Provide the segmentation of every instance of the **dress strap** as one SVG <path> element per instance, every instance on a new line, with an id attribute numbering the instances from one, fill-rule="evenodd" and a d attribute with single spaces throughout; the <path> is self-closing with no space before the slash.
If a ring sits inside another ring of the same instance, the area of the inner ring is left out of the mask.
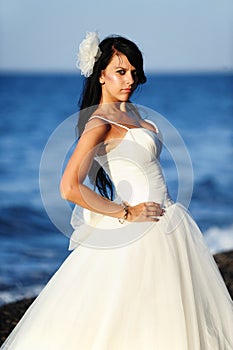
<path id="1" fill-rule="evenodd" d="M 94 115 L 88 119 L 90 120 L 96 118 L 98 118 L 106 121 L 110 123 L 118 126 L 123 128 L 127 130 L 129 130 L 129 128 L 124 125 L 117 123 L 101 116 L 97 115 Z"/>

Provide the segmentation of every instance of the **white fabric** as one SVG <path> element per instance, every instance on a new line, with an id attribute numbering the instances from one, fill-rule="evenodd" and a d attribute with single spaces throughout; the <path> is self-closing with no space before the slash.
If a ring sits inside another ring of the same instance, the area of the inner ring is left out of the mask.
<path id="1" fill-rule="evenodd" d="M 118 197 L 132 204 L 147 200 L 154 200 L 166 208 L 166 212 L 159 222 L 151 224 L 127 223 L 121 226 L 116 219 L 97 214 L 87 216 L 83 223 L 78 223 L 71 240 L 72 252 L 46 286 L 27 312 L 1 349 L 22 350 L 190 350 L 233 350 L 233 304 L 216 264 L 208 249 L 202 234 L 190 215 L 179 203 L 173 203 L 169 196 L 158 160 L 161 148 L 161 144 L 156 133 L 141 128 L 128 130 L 121 142 L 107 155 L 96 158 L 110 175 L 118 191 Z"/>

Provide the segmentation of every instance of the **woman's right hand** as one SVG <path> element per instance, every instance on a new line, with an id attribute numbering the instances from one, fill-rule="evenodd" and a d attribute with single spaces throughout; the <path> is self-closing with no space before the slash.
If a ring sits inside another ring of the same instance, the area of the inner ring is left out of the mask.
<path id="1" fill-rule="evenodd" d="M 134 206 L 132 206 L 128 205 L 127 209 L 128 209 L 127 221 L 132 222 L 136 221 L 137 222 L 141 222 L 150 221 L 155 222 L 159 221 L 159 217 L 164 215 L 165 211 L 161 206 L 160 204 L 150 201 L 152 202 L 146 202 L 140 203 Z"/>

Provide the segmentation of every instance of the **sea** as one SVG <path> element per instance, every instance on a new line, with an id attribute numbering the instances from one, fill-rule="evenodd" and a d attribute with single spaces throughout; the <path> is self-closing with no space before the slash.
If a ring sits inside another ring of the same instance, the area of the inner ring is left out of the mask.
<path id="1" fill-rule="evenodd" d="M 63 136 L 63 130 L 67 120 L 73 121 L 68 126 L 72 143 L 75 139 L 75 126 L 73 120 L 78 111 L 78 101 L 83 85 L 83 78 L 74 73 L 13 73 L 1 72 L 0 77 L 0 145 L 1 149 L 0 172 L 0 305 L 27 297 L 36 296 L 69 254 L 69 233 L 62 231 L 54 218 L 58 217 L 59 222 L 70 222 L 67 213 L 72 212 L 72 205 L 68 205 L 62 213 L 61 206 L 56 210 L 59 199 L 59 188 L 53 185 L 62 174 L 54 168 L 57 153 L 67 146 L 67 137 Z M 190 162 L 183 165 L 188 182 L 190 184 L 188 209 L 202 231 L 210 250 L 213 254 L 233 249 L 233 97 L 233 73 L 170 73 L 162 74 L 148 73 L 147 83 L 135 92 L 132 102 L 152 109 L 168 121 L 185 146 L 186 153 L 190 158 Z M 172 157 L 168 157 L 173 142 L 171 138 L 168 150 L 164 149 L 161 155 L 161 161 L 170 192 L 175 200 L 177 196 L 178 171 Z M 41 174 L 46 149 L 50 155 Z"/>

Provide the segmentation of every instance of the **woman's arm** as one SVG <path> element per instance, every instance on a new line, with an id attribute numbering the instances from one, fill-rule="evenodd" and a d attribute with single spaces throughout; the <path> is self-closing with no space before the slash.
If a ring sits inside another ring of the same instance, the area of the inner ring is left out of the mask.
<path id="1" fill-rule="evenodd" d="M 94 157 L 100 146 L 104 141 L 111 128 L 110 124 L 102 120 L 93 119 L 89 122 L 88 122 L 84 131 L 80 138 L 76 147 L 66 167 L 60 185 L 60 191 L 63 198 L 87 209 L 91 211 L 117 218 L 123 218 L 125 214 L 124 208 L 120 205 L 112 201 L 107 199 L 93 191 L 83 184 L 84 181 L 92 164 Z M 163 211 L 158 203 L 151 202 L 146 202 L 128 208 L 128 221 L 158 221 L 158 219 L 152 217 L 154 216 L 163 215 Z"/>
<path id="2" fill-rule="evenodd" d="M 63 198 L 76 204 L 92 211 L 115 217 L 123 217 L 124 211 L 121 206 L 105 198 L 93 191 L 83 184 L 92 164 L 94 157 L 100 146 L 104 141 L 110 129 L 110 125 L 108 123 L 101 120 L 94 119 L 89 122 L 80 138 L 76 147 L 65 169 L 60 185 L 60 191 Z"/>

